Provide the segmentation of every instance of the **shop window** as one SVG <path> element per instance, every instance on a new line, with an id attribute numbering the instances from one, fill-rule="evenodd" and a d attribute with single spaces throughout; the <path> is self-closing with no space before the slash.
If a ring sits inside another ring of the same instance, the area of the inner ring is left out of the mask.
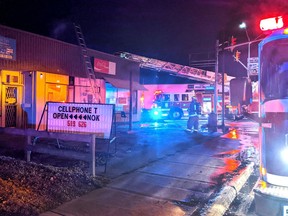
<path id="1" fill-rule="evenodd" d="M 18 83 L 18 76 L 8 75 L 6 77 L 6 82 L 9 83 Z"/>
<path id="2" fill-rule="evenodd" d="M 129 90 L 124 89 L 116 88 L 111 85 L 106 83 L 106 100 L 105 98 L 106 103 L 113 104 L 115 104 L 115 111 L 118 112 L 124 111 L 126 114 L 130 112 L 130 94 Z M 137 114 L 138 106 L 138 93 L 137 91 L 133 91 L 132 94 L 132 108 L 131 112 L 134 114 Z"/>
<path id="3" fill-rule="evenodd" d="M 118 104 L 125 104 L 123 105 L 127 104 L 127 98 L 123 97 L 119 97 L 118 100 Z"/>
<path id="4" fill-rule="evenodd" d="M 47 101 L 61 102 L 65 102 L 67 99 L 67 86 L 63 85 L 55 84 L 47 84 Z"/>

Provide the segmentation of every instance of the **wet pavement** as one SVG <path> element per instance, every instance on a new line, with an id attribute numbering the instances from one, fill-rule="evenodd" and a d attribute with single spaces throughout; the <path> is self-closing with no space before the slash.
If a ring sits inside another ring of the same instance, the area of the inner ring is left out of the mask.
<path id="1" fill-rule="evenodd" d="M 92 192 L 62 205 L 57 208 L 42 214 L 42 216 L 52 215 L 88 215 L 108 215 L 147 215 L 170 216 L 187 215 L 222 215 L 210 211 L 214 200 L 221 195 L 221 190 L 232 181 L 239 182 L 234 188 L 244 183 L 241 177 L 248 165 L 246 162 L 239 160 L 242 150 L 250 148 L 253 143 L 241 135 L 241 140 L 235 132 L 224 134 L 220 131 L 212 134 L 205 132 L 197 134 L 192 134 L 185 131 L 186 121 L 166 121 L 158 123 L 133 124 L 133 129 L 129 131 L 127 125 L 117 125 L 116 141 L 110 145 L 111 156 L 106 167 L 100 166 L 96 168 L 96 175 L 104 175 L 111 178 L 111 182 L 105 187 Z"/>

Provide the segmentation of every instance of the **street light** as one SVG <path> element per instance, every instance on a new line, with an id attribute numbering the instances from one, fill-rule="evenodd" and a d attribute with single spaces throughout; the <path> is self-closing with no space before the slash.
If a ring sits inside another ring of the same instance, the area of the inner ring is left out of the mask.
<path id="1" fill-rule="evenodd" d="M 238 26 L 242 29 L 246 29 L 245 30 L 248 42 L 237 45 L 239 46 L 246 45 L 247 43 L 248 47 L 248 52 L 247 61 L 247 65 L 246 67 L 243 65 L 246 69 L 247 71 L 247 78 L 250 78 L 249 69 L 250 71 L 251 61 L 250 63 L 251 59 L 251 44 L 257 42 L 261 41 L 264 38 L 260 38 L 265 34 L 262 33 L 255 38 L 256 39 L 251 40 L 247 31 L 247 27 L 245 22 L 243 22 Z M 240 61 L 239 62 L 242 64 Z"/>
<path id="2" fill-rule="evenodd" d="M 251 41 L 249 35 L 247 31 L 247 27 L 245 22 L 242 22 L 239 26 L 241 29 L 245 29 L 246 34 L 248 42 L 248 49 L 247 64 L 247 78 L 251 77 L 249 75 L 249 69 L 250 53 Z"/>
<path id="3" fill-rule="evenodd" d="M 247 31 L 247 27 L 245 22 L 243 22 L 238 26 L 242 29 L 245 29 L 246 34 L 248 41 L 251 41 L 249 35 Z"/>

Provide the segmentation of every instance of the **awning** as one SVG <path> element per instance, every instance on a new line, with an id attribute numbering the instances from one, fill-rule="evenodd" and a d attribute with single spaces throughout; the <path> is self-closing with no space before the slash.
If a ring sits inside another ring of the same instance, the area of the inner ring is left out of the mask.
<path id="1" fill-rule="evenodd" d="M 117 88 L 128 89 L 130 89 L 130 81 L 128 80 L 122 80 L 109 77 L 105 77 L 104 79 L 112 85 Z M 134 90 L 138 90 L 147 91 L 147 89 L 142 85 L 137 82 L 133 81 L 132 82 L 132 89 Z"/>

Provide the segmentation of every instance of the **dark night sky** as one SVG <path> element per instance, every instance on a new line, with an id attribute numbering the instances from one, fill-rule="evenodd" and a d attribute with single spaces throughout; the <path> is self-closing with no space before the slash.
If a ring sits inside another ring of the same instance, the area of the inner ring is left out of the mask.
<path id="1" fill-rule="evenodd" d="M 29 0 L 0 0 L 0 24 L 47 36 L 73 43 L 76 43 L 75 34 L 71 23 L 76 22 L 80 24 L 88 47 L 103 52 L 113 54 L 118 51 L 124 51 L 144 56 L 186 65 L 190 64 L 188 58 L 189 54 L 214 52 L 217 38 L 221 43 L 227 40 L 233 35 L 237 37 L 237 42 L 247 42 L 245 31 L 239 29 L 239 24 L 243 21 L 247 22 L 249 37 L 254 38 L 260 34 L 257 25 L 261 17 L 272 15 L 282 15 L 288 12 L 288 5 L 286 0 L 244 0 L 240 1 L 228 0 Z M 220 69 L 232 75 L 245 73 L 242 67 L 233 61 L 232 54 L 219 53 L 222 56 L 219 63 Z M 243 49 L 243 53 L 248 52 Z"/>

